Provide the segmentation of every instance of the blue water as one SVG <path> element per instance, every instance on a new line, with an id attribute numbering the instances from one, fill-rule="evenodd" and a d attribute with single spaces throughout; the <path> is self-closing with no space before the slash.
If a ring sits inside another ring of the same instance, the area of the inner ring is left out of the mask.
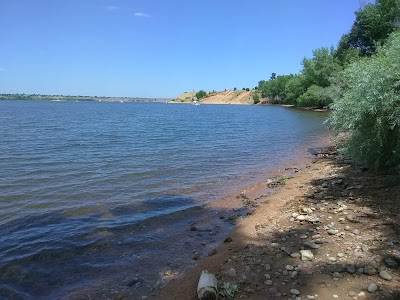
<path id="1" fill-rule="evenodd" d="M 156 228 L 154 224 L 164 223 L 173 227 L 184 219 L 166 221 L 161 218 L 219 199 L 234 189 L 251 183 L 266 171 L 277 168 L 285 162 L 304 156 L 307 148 L 318 145 L 318 139 L 328 131 L 323 124 L 326 114 L 270 106 L 202 105 L 198 106 L 150 103 L 66 102 L 42 101 L 0 101 L 0 297 L 59 297 L 73 291 L 81 285 L 95 284 L 99 280 L 140 263 L 139 253 L 151 256 L 167 234 Z"/>

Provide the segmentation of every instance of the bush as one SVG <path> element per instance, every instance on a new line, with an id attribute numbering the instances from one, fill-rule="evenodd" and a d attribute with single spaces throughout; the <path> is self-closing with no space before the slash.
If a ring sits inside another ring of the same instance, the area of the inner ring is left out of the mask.
<path id="1" fill-rule="evenodd" d="M 260 97 L 258 93 L 253 93 L 252 98 L 253 98 L 253 102 L 254 104 L 258 104 L 260 101 Z"/>
<path id="2" fill-rule="evenodd" d="M 392 171 L 399 172 L 400 168 L 400 54 L 400 31 L 392 35 L 389 41 L 383 48 L 378 49 L 378 53 L 370 58 L 365 58 L 350 65 L 341 74 L 347 86 L 343 88 L 341 96 L 333 105 L 334 111 L 329 120 L 330 125 L 336 130 L 337 134 L 345 133 L 347 137 L 342 146 L 342 150 L 360 163 L 378 170 Z"/>
<path id="3" fill-rule="evenodd" d="M 200 90 L 200 91 L 195 94 L 197 95 L 195 95 L 197 99 L 199 99 L 204 98 L 207 94 L 208 93 L 203 90 Z"/>

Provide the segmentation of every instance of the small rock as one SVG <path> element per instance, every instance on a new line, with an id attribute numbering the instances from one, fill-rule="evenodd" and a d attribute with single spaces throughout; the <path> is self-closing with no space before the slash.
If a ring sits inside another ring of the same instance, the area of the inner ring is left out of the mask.
<path id="1" fill-rule="evenodd" d="M 345 226 L 344 229 L 346 231 L 350 231 L 351 229 L 351 227 L 349 226 Z"/>
<path id="2" fill-rule="evenodd" d="M 300 295 L 300 291 L 296 289 L 291 289 L 290 292 L 292 295 L 297 295 L 295 296 Z"/>
<path id="3" fill-rule="evenodd" d="M 271 243 L 271 247 L 274 248 L 278 248 L 280 246 L 279 243 Z"/>
<path id="4" fill-rule="evenodd" d="M 217 252 L 217 250 L 216 249 L 212 249 L 208 254 L 208 256 L 212 256 L 216 254 Z"/>
<path id="5" fill-rule="evenodd" d="M 339 231 L 334 229 L 330 229 L 327 231 L 329 235 L 336 235 Z"/>
<path id="6" fill-rule="evenodd" d="M 356 271 L 356 269 L 354 265 L 348 265 L 346 268 L 347 272 L 351 274 L 354 274 Z"/>
<path id="7" fill-rule="evenodd" d="M 303 261 L 312 260 L 314 259 L 314 257 L 313 253 L 309 250 L 302 250 L 300 251 L 301 257 L 301 258 Z"/>
<path id="8" fill-rule="evenodd" d="M 369 283 L 368 289 L 367 289 L 369 293 L 373 293 L 377 291 L 378 287 L 376 284 L 372 283 L 370 285 Z"/>
<path id="9" fill-rule="evenodd" d="M 343 253 L 339 253 L 336 255 L 340 258 L 344 257 L 346 255 Z"/>
<path id="10" fill-rule="evenodd" d="M 292 212 L 292 217 L 295 218 L 296 218 L 300 215 L 299 214 L 294 212 L 293 214 Z"/>
<path id="11" fill-rule="evenodd" d="M 357 295 L 357 293 L 353 291 L 350 291 L 349 290 L 348 295 L 352 297 Z"/>
<path id="12" fill-rule="evenodd" d="M 358 235 L 360 234 L 360 231 L 358 229 L 354 229 L 352 232 L 353 234 Z"/>
<path id="13" fill-rule="evenodd" d="M 311 295 L 307 295 L 307 299 L 311 300 L 315 299 L 315 296 Z"/>
<path id="14" fill-rule="evenodd" d="M 304 221 L 306 218 L 306 216 L 304 215 L 300 215 L 295 219 L 299 221 Z"/>
<path id="15" fill-rule="evenodd" d="M 386 258 L 384 262 L 387 267 L 392 268 L 394 269 L 399 267 L 397 262 L 394 259 L 390 258 Z"/>
<path id="16" fill-rule="evenodd" d="M 392 277 L 387 271 L 383 270 L 379 272 L 379 276 L 384 279 L 389 281 L 392 280 Z"/>
<path id="17" fill-rule="evenodd" d="M 271 279 L 271 278 L 270 274 L 266 274 L 264 275 L 267 280 L 270 279 Z"/>
<path id="18" fill-rule="evenodd" d="M 293 258 L 299 258 L 301 256 L 300 253 L 292 253 L 289 255 Z"/>
<path id="19" fill-rule="evenodd" d="M 329 257 L 329 261 L 331 262 L 335 262 L 337 259 L 334 257 Z"/>
<path id="20" fill-rule="evenodd" d="M 305 242 L 304 245 L 306 247 L 312 249 L 319 249 L 320 247 L 321 246 L 312 241 L 307 241 L 309 242 Z"/>
<path id="21" fill-rule="evenodd" d="M 273 284 L 272 280 L 267 280 L 266 279 L 265 284 L 271 286 Z"/>
<path id="22" fill-rule="evenodd" d="M 377 274 L 377 272 L 376 268 L 370 265 L 366 265 L 365 267 L 364 265 L 364 274 L 371 276 Z"/>
<path id="23" fill-rule="evenodd" d="M 224 241 L 224 243 L 228 243 L 232 242 L 232 238 L 231 237 L 227 237 Z"/>
<path id="24" fill-rule="evenodd" d="M 268 271 L 272 270 L 271 269 L 271 268 L 270 264 L 266 264 L 265 266 L 265 270 Z"/>
<path id="25" fill-rule="evenodd" d="M 291 265 L 286 265 L 285 269 L 286 267 L 286 270 L 291 271 L 295 268 Z"/>
<path id="26" fill-rule="evenodd" d="M 200 253 L 196 251 L 196 252 L 193 253 L 192 258 L 194 260 L 198 260 L 200 257 Z"/>
<path id="27" fill-rule="evenodd" d="M 236 277 L 237 275 L 237 274 L 236 270 L 232 267 L 228 270 L 228 275 L 232 277 Z"/>
<path id="28" fill-rule="evenodd" d="M 298 275 L 298 271 L 293 271 L 291 275 L 292 280 L 293 279 L 297 277 Z"/>

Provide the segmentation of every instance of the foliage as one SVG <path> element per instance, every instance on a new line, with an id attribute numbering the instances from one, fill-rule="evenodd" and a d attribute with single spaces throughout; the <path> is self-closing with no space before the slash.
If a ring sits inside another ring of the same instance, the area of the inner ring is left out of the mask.
<path id="1" fill-rule="evenodd" d="M 321 87 L 326 87 L 330 85 L 330 79 L 332 75 L 340 71 L 341 69 L 340 65 L 336 62 L 335 57 L 335 51 L 332 47 L 331 49 L 325 48 L 321 48 L 313 51 L 313 57 L 309 59 L 304 58 L 302 63 L 303 67 L 302 73 L 304 77 L 305 83 L 307 88 L 312 85 L 317 85 Z"/>
<path id="2" fill-rule="evenodd" d="M 253 100 L 254 105 L 255 104 L 258 104 L 260 101 L 260 96 L 257 92 L 253 92 L 252 96 Z"/>
<path id="3" fill-rule="evenodd" d="M 201 99 L 205 97 L 206 95 L 207 97 L 207 92 L 203 91 L 205 90 L 200 90 L 200 91 L 195 94 L 197 95 L 195 95 L 197 99 Z"/>
<path id="4" fill-rule="evenodd" d="M 234 298 L 235 294 L 238 290 L 238 286 L 236 283 L 228 282 L 223 282 L 223 283 L 219 288 L 219 296 L 224 297 L 231 299 Z"/>
<path id="5" fill-rule="evenodd" d="M 344 133 L 348 138 L 344 141 L 342 150 L 353 157 L 356 161 L 378 170 L 389 170 L 400 171 L 400 54 L 400 31 L 396 31 L 385 46 L 378 49 L 378 53 L 370 58 L 365 58 L 354 63 L 344 70 L 341 75 L 348 84 L 341 87 L 341 96 L 333 105 L 334 111 L 330 118 L 329 122 L 338 134 Z"/>
<path id="6" fill-rule="evenodd" d="M 288 80 L 285 86 L 285 93 L 286 95 L 285 100 L 285 104 L 297 104 L 299 98 L 305 91 L 305 80 L 303 75 L 296 75 L 294 76 Z"/>
<path id="7" fill-rule="evenodd" d="M 369 56 L 375 53 L 378 45 L 382 45 L 390 34 L 399 26 L 400 16 L 400 0 L 376 0 L 375 3 L 368 4 L 357 12 L 356 13 L 356 19 L 352 27 L 351 31 L 343 36 L 339 44 L 338 50 L 340 57 L 348 49 L 359 49 L 361 56 Z"/>

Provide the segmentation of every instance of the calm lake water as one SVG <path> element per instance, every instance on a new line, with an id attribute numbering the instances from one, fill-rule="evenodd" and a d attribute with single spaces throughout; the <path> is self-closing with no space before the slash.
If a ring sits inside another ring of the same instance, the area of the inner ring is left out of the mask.
<path id="1" fill-rule="evenodd" d="M 190 257 L 192 248 L 180 240 L 179 230 L 185 230 L 190 222 L 201 217 L 202 211 L 198 207 L 205 203 L 220 199 L 232 190 L 253 182 L 267 171 L 277 168 L 286 162 L 306 156 L 307 147 L 318 146 L 318 139 L 327 132 L 324 122 L 326 114 L 309 112 L 273 106 L 203 105 L 197 106 L 156 103 L 57 102 L 47 101 L 0 101 L 0 297 L 31 298 L 59 298 L 90 286 L 106 286 L 114 281 L 133 289 L 138 285 L 146 286 L 146 273 L 157 272 L 167 254 L 170 265 L 179 265 L 179 258 L 168 250 L 180 248 L 179 255 Z"/>

